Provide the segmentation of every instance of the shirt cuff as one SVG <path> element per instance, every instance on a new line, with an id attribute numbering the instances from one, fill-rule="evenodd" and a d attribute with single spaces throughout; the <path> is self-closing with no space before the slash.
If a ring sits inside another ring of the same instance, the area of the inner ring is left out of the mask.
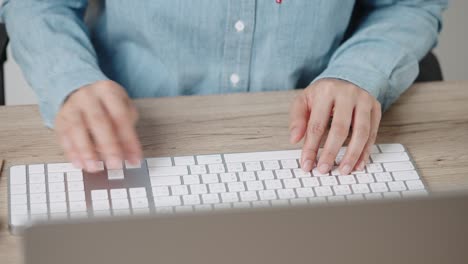
<path id="1" fill-rule="evenodd" d="M 42 90 L 44 94 L 40 95 L 40 106 L 41 114 L 44 120 L 45 125 L 50 128 L 54 128 L 54 121 L 57 114 L 67 97 L 72 93 L 83 86 L 91 84 L 95 82 L 108 79 L 101 71 L 92 69 L 94 70 L 86 70 L 69 73 L 63 73 L 49 78 L 49 85 Z"/>
<path id="2" fill-rule="evenodd" d="M 352 83 L 366 91 L 376 98 L 382 105 L 383 109 L 387 109 L 390 105 L 384 105 L 385 101 L 385 93 L 389 88 L 389 80 L 383 73 L 373 70 L 355 65 L 350 66 L 346 65 L 331 65 L 311 82 L 313 83 L 321 79 L 330 78 L 343 80 Z"/>

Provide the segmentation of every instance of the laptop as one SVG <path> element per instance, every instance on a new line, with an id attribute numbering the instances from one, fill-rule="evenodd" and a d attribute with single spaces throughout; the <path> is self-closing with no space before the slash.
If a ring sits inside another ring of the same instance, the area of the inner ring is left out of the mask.
<path id="1" fill-rule="evenodd" d="M 452 194 L 396 200 L 370 201 L 324 205 L 258 209 L 244 209 L 192 214 L 154 215 L 110 218 L 37 224 L 27 228 L 24 233 L 25 263 L 29 264 L 136 263 L 162 263 L 166 264 L 197 263 L 209 264 L 260 263 L 278 264 L 291 263 L 357 263 L 362 264 L 411 263 L 415 264 L 468 263 L 468 194 Z"/>

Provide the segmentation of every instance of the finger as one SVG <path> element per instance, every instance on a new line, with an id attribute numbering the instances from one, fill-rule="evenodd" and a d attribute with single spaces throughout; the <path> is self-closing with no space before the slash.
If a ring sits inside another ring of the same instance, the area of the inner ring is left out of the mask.
<path id="1" fill-rule="evenodd" d="M 78 152 L 67 135 L 59 135 L 59 140 L 60 144 L 63 148 L 65 154 L 68 160 L 72 163 L 75 168 L 79 169 L 83 169 L 83 164 L 80 158 L 79 159 L 79 154 Z"/>
<path id="2" fill-rule="evenodd" d="M 320 145 L 321 139 L 327 127 L 329 121 L 332 104 L 332 99 L 321 99 L 316 105 L 312 105 L 310 117 L 307 127 L 306 136 L 302 152 L 301 165 L 304 171 L 311 171 Z"/>
<path id="3" fill-rule="evenodd" d="M 302 94 L 296 97 L 291 106 L 290 111 L 290 122 L 289 126 L 290 134 L 290 140 L 291 144 L 295 144 L 301 140 L 304 136 L 307 126 L 307 122 L 309 118 L 309 112 L 306 97 Z"/>
<path id="4" fill-rule="evenodd" d="M 127 160 L 134 164 L 140 163 L 142 158 L 142 154 L 141 145 L 136 132 L 134 125 L 138 119 L 138 115 L 136 109 L 132 103 L 129 99 L 116 96 L 109 96 L 108 101 L 104 105 L 104 106 L 111 117 L 114 126 L 118 132 L 117 135 L 124 151 L 124 155 Z"/>
<path id="5" fill-rule="evenodd" d="M 93 143 L 90 137 L 89 132 L 82 117 L 81 111 L 77 110 L 71 110 L 64 113 L 66 119 L 63 123 L 58 126 L 58 132 L 69 140 L 69 142 L 64 142 L 67 148 L 72 148 L 76 151 L 78 159 L 83 166 L 85 170 L 90 172 L 94 172 L 98 170 L 97 159 L 97 154 Z M 67 146 L 68 143 L 71 146 Z"/>
<path id="6" fill-rule="evenodd" d="M 122 166 L 122 152 L 118 138 L 112 124 L 111 119 L 107 112 L 97 97 L 88 98 L 88 103 L 85 107 L 87 110 L 85 114 L 86 123 L 90 129 L 92 137 L 101 155 L 101 157 L 106 163 L 107 168 L 112 169 L 120 169 Z"/>
<path id="7" fill-rule="evenodd" d="M 354 111 L 354 115 L 353 128 L 351 139 L 345 154 L 340 164 L 340 172 L 345 175 L 347 175 L 352 171 L 356 164 L 363 151 L 366 144 L 369 139 L 371 127 L 371 107 L 361 103 L 356 106 Z"/>
<path id="8" fill-rule="evenodd" d="M 352 117 L 354 105 L 346 100 L 336 101 L 334 109 L 334 114 L 330 130 L 322 153 L 321 154 L 320 159 L 318 163 L 318 168 L 321 173 L 325 173 L 329 171 L 332 167 L 334 163 L 336 157 L 340 149 L 347 138 L 349 133 Z"/>
<path id="9" fill-rule="evenodd" d="M 369 161 L 369 157 L 371 152 L 372 147 L 375 143 L 378 132 L 379 127 L 381 118 L 381 108 L 380 104 L 376 103 L 371 112 L 371 128 L 370 135 L 363 152 L 360 157 L 356 168 L 358 170 L 363 170 L 365 165 L 370 162 Z"/>

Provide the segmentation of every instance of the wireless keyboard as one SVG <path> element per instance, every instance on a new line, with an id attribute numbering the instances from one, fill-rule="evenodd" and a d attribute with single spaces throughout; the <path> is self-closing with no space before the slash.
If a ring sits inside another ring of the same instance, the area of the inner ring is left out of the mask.
<path id="1" fill-rule="evenodd" d="M 36 221 L 154 213 L 158 214 L 236 208 L 265 207 L 315 203 L 340 202 L 369 199 L 397 198 L 414 195 L 427 195 L 427 190 L 404 147 L 400 144 L 382 144 L 373 146 L 371 157 L 372 163 L 368 164 L 363 171 L 355 171 L 348 175 L 340 175 L 336 166 L 330 173 L 322 174 L 315 169 L 310 173 L 301 171 L 299 161 L 302 150 L 292 150 L 226 154 L 147 158 L 137 167 L 125 162 L 122 170 L 107 170 L 104 163 L 100 164 L 100 171 L 96 173 L 88 173 L 75 168 L 69 163 L 55 163 L 12 166 L 10 170 L 9 183 L 9 225 L 12 233 L 17 233 L 26 226 Z M 346 148 L 342 147 L 336 160 L 337 165 L 344 155 Z"/>

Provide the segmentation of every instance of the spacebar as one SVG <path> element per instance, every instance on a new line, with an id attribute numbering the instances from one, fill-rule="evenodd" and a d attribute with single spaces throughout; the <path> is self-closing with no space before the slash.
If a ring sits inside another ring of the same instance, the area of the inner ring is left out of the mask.
<path id="1" fill-rule="evenodd" d="M 284 151 L 278 151 L 260 152 L 242 153 L 228 154 L 224 154 L 224 158 L 226 163 L 237 162 L 260 161 L 267 160 L 275 160 L 292 159 L 296 159 L 300 158 L 301 154 L 301 150 L 286 150 Z"/>

